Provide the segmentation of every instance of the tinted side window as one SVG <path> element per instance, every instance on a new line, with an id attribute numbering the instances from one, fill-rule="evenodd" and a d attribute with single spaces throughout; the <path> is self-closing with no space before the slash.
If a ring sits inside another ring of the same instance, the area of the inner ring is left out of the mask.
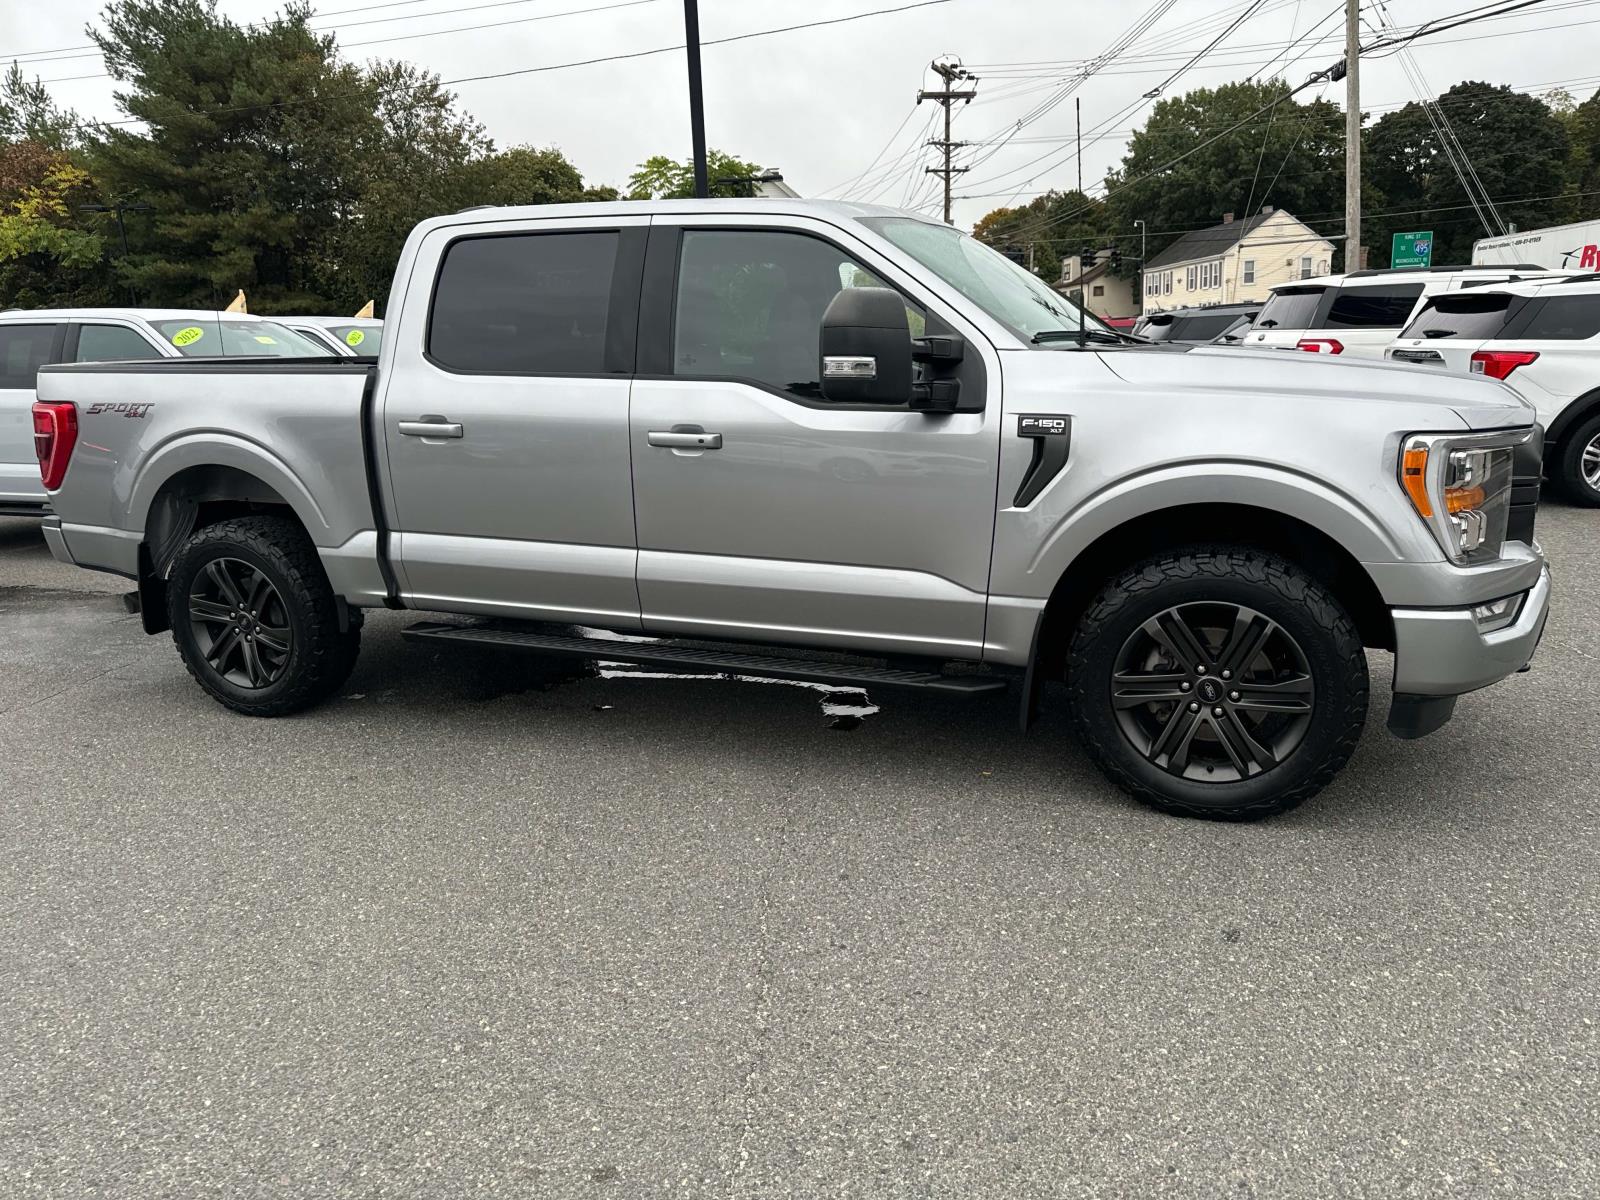
<path id="1" fill-rule="evenodd" d="M 1265 329 L 1281 328 L 1291 330 L 1310 329 L 1325 289 L 1320 287 L 1310 288 L 1287 288 L 1276 290 L 1266 302 L 1256 323 L 1257 327 Z"/>
<path id="2" fill-rule="evenodd" d="M 73 361 L 82 362 L 122 361 L 160 358 L 160 354 L 145 338 L 133 330 L 125 327 L 105 325 L 82 325 L 79 330 L 77 350 Z"/>
<path id="3" fill-rule="evenodd" d="M 614 230 L 466 238 L 450 244 L 441 266 L 429 321 L 427 352 L 440 365 L 457 371 L 526 374 L 602 374 L 609 302 L 619 236 Z"/>
<path id="4" fill-rule="evenodd" d="M 1422 291 L 1423 283 L 1386 287 L 1340 288 L 1322 327 L 1335 329 L 1396 328 L 1403 326 Z"/>
<path id="5" fill-rule="evenodd" d="M 1429 301 L 1405 330 L 1402 336 L 1408 338 L 1465 338 L 1481 340 L 1494 338 L 1504 326 L 1511 296 L 1505 293 L 1441 295 Z"/>
<path id="6" fill-rule="evenodd" d="M 1530 340 L 1579 340 L 1592 337 L 1600 332 L 1600 295 L 1575 295 L 1548 298 L 1531 316 L 1530 322 L 1518 337 Z"/>
<path id="7" fill-rule="evenodd" d="M 0 389 L 35 389 L 38 369 L 49 360 L 58 326 L 47 325 L 0 325 Z"/>
<path id="8" fill-rule="evenodd" d="M 751 379 L 799 396 L 820 397 L 819 342 L 822 317 L 833 297 L 845 287 L 880 287 L 887 286 L 847 254 L 818 238 L 782 232 L 688 230 L 683 234 L 674 325 L 674 371 L 678 374 Z M 923 314 L 908 311 L 908 326 L 913 336 L 921 331 Z"/>

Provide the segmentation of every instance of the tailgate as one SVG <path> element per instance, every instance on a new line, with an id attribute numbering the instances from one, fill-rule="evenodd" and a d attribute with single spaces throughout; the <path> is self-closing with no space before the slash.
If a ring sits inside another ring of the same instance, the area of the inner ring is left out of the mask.
<path id="1" fill-rule="evenodd" d="M 1465 374 L 1470 373 L 1471 355 L 1484 344 L 1482 340 L 1435 339 L 1416 338 L 1396 340 L 1388 349 L 1386 357 L 1393 362 Z"/>

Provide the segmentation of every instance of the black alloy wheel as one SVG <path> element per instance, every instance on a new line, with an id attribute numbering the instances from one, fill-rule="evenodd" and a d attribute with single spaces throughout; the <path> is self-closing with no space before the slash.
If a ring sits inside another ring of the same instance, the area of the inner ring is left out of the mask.
<path id="1" fill-rule="evenodd" d="M 1151 763 L 1180 778 L 1203 783 L 1236 782 L 1268 772 L 1289 757 L 1302 742 L 1314 712 L 1315 690 L 1307 655 L 1284 627 L 1253 608 L 1225 602 L 1200 602 L 1169 607 L 1140 625 L 1124 642 L 1116 660 L 1112 689 L 1117 722 L 1130 744 Z"/>
<path id="2" fill-rule="evenodd" d="M 1253 546 L 1204 545 L 1171 550 L 1131 565 L 1109 579 L 1079 617 L 1063 663 L 1072 720 L 1084 749 L 1113 782 L 1144 803 L 1176 815 L 1231 821 L 1252 820 L 1286 811 L 1320 791 L 1348 760 L 1365 724 L 1369 691 L 1368 666 L 1361 637 L 1339 598 L 1301 566 Z"/>
<path id="3" fill-rule="evenodd" d="M 293 651 L 294 641 L 289 615 L 282 597 L 262 569 L 238 558 L 213 558 L 196 574 L 190 589 L 188 610 L 192 633 L 204 659 L 221 678 L 239 688 L 260 689 L 271 686 L 283 676 Z"/>

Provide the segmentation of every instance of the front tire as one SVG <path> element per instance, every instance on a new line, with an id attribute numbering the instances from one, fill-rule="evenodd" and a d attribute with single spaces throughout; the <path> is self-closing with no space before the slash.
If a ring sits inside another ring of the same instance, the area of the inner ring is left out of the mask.
<path id="1" fill-rule="evenodd" d="M 1245 548 L 1207 547 L 1166 554 L 1133 566 L 1108 583 L 1085 611 L 1068 649 L 1067 678 L 1073 720 L 1085 748 L 1107 776 L 1134 797 L 1167 813 L 1221 820 L 1251 820 L 1287 811 L 1320 791 L 1349 759 L 1366 720 L 1369 677 L 1363 647 L 1352 620 L 1335 598 L 1304 570 L 1276 556 Z"/>
<path id="2" fill-rule="evenodd" d="M 245 715 L 273 717 L 304 710 L 333 694 L 347 679 L 359 654 L 360 613 L 352 613 L 341 631 L 337 600 L 311 542 L 300 527 L 284 517 L 254 516 L 219 522 L 197 531 L 177 553 L 168 580 L 168 613 L 175 644 L 188 670 L 202 688 L 224 705 Z"/>
<path id="3" fill-rule="evenodd" d="M 1554 478 L 1562 494 L 1569 500 L 1579 505 L 1600 507 L 1600 413 L 1596 413 L 1577 427 L 1564 441 L 1555 465 Z"/>

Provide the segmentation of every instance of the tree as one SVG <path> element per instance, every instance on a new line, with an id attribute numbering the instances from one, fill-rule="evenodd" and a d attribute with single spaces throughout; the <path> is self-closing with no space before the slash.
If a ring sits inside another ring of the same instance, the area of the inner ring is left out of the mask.
<path id="1" fill-rule="evenodd" d="M 281 16 L 262 26 L 244 27 L 216 14 L 216 0 L 115 0 L 103 13 L 104 28 L 90 31 L 114 79 L 124 86 L 116 95 L 123 110 L 146 125 L 144 132 L 109 124 L 96 127 L 91 144 L 93 160 L 108 194 L 147 201 L 153 211 L 127 228 L 133 251 L 118 271 L 147 301 L 217 307 L 243 286 L 259 311 L 319 311 L 327 302 L 318 277 L 326 241 L 355 202 L 362 130 L 375 119 L 370 86 L 360 70 L 338 61 L 332 37 L 308 29 L 309 6 L 293 0 Z"/>
<path id="2" fill-rule="evenodd" d="M 1289 89 L 1280 78 L 1258 83 L 1239 81 L 1159 101 L 1143 127 L 1133 135 L 1119 169 L 1107 178 L 1107 219 L 1117 233 L 1131 232 L 1134 220 L 1146 221 L 1151 257 L 1184 231 L 1217 225 L 1229 211 L 1243 218 L 1268 205 L 1284 210 L 1321 231 L 1338 232 L 1343 205 L 1343 115 L 1339 108 L 1324 99 L 1302 104 L 1292 98 L 1262 112 Z"/>
<path id="3" fill-rule="evenodd" d="M 1571 145 L 1567 126 L 1539 99 L 1504 87 L 1470 81 L 1455 85 L 1437 99 L 1460 146 L 1461 152 L 1505 220 L 1525 229 L 1560 222 L 1567 208 L 1562 196 L 1567 180 Z M 1432 229 L 1434 236 L 1433 262 L 1440 265 L 1468 263 L 1474 240 L 1499 232 L 1485 227 L 1470 206 L 1468 194 L 1425 109 L 1414 102 L 1381 118 L 1363 138 L 1363 168 L 1380 199 L 1373 216 L 1364 221 L 1364 239 L 1373 252 L 1373 265 L 1386 265 L 1393 232 Z"/>
<path id="4" fill-rule="evenodd" d="M 679 162 L 658 154 L 641 163 L 629 179 L 629 200 L 691 198 L 695 195 L 693 165 L 690 161 Z M 753 162 L 747 162 L 713 149 L 707 152 L 708 179 L 710 195 L 716 197 L 736 197 L 754 195 L 753 185 L 742 181 L 760 173 L 763 168 Z"/>
<path id="5" fill-rule="evenodd" d="M 78 206 L 98 199 L 94 180 L 64 153 L 37 141 L 23 140 L 0 148 L 0 297 L 7 306 L 40 307 L 58 304 L 95 304 L 109 301 L 109 278 L 104 268 L 105 244 L 101 236 L 83 222 Z"/>
<path id="6" fill-rule="evenodd" d="M 437 76 L 406 63 L 388 62 L 370 66 L 364 80 L 371 118 L 351 131 L 356 151 L 351 201 L 341 206 L 318 273 L 323 291 L 333 298 L 333 311 L 351 311 L 370 297 L 384 303 L 400 251 L 412 228 L 423 219 L 489 201 L 475 189 L 473 167 L 494 149 L 480 122 L 457 109 L 455 95 L 442 87 Z"/>
<path id="7" fill-rule="evenodd" d="M 560 151 L 553 148 L 539 149 L 529 146 L 517 146 L 485 157 L 470 166 L 467 177 L 474 204 L 515 205 L 576 202 L 585 199 L 585 190 L 580 172 Z"/>
<path id="8" fill-rule="evenodd" d="M 75 113 L 57 107 L 44 84 L 36 77 L 31 83 L 25 78 L 19 65 L 13 61 L 0 83 L 0 142 L 30 141 L 58 151 L 74 142 L 79 121 Z"/>
<path id="9" fill-rule="evenodd" d="M 1043 279 L 1053 282 L 1060 277 L 1062 258 L 1103 248 L 1109 242 L 1105 206 L 1075 190 L 1060 192 L 1052 190 L 1019 207 L 1004 207 L 991 211 L 973 227 L 974 236 L 1026 265 L 1031 259 L 1033 270 Z M 1128 263 L 1128 270 L 1137 270 L 1136 264 Z"/>

